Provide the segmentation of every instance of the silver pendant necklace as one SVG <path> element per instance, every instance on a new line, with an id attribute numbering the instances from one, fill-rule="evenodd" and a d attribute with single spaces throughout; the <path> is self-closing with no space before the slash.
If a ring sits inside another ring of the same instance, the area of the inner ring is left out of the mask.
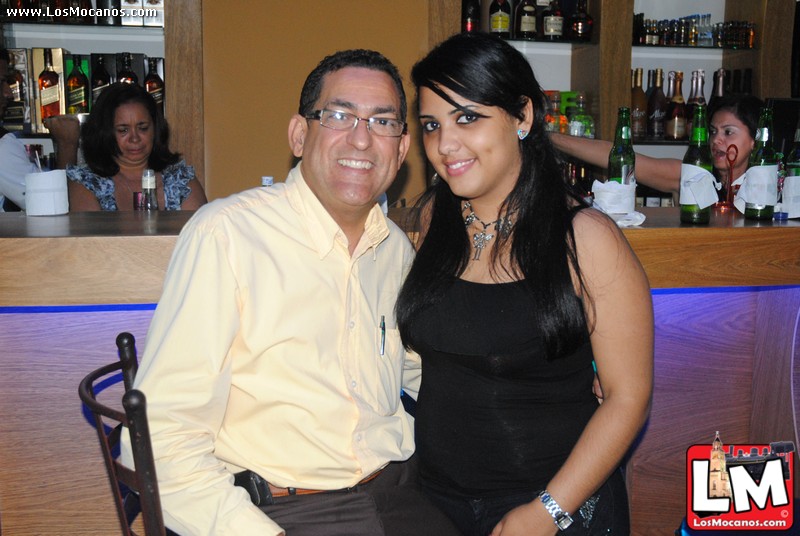
<path id="1" fill-rule="evenodd" d="M 479 260 L 482 251 L 490 241 L 494 238 L 495 234 L 487 232 L 490 226 L 494 225 L 496 233 L 505 238 L 509 236 L 513 225 L 511 218 L 512 214 L 509 215 L 488 223 L 483 222 L 474 212 L 469 201 L 464 201 L 462 212 L 469 211 L 467 215 L 464 217 L 465 227 L 469 228 L 473 223 L 478 222 L 483 228 L 473 234 L 473 246 L 475 250 L 473 260 Z"/>

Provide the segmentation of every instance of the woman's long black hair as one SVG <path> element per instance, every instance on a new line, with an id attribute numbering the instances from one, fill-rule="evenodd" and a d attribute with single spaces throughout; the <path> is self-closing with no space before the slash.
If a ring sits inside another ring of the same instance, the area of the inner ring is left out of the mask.
<path id="1" fill-rule="evenodd" d="M 131 103 L 141 103 L 147 110 L 151 118 L 154 131 L 153 149 L 148 158 L 148 167 L 160 172 L 168 166 L 180 162 L 181 154 L 169 150 L 169 127 L 152 96 L 140 85 L 117 82 L 108 86 L 100 95 L 81 130 L 81 143 L 86 163 L 93 172 L 103 177 L 112 177 L 120 171 L 116 159 L 120 154 L 115 134 L 115 113 L 120 106 Z"/>
<path id="2" fill-rule="evenodd" d="M 560 161 L 545 131 L 544 121 L 546 99 L 525 57 L 502 39 L 482 33 L 457 34 L 440 44 L 414 66 L 411 77 L 418 91 L 425 86 L 450 101 L 440 88 L 446 88 L 469 101 L 500 108 L 513 117 L 522 119 L 528 99 L 532 102 L 535 116 L 529 136 L 519 142 L 521 157 L 520 176 L 500 213 L 513 213 L 514 224 L 510 250 L 512 266 L 503 268 L 517 279 L 524 279 L 532 296 L 549 359 L 567 355 L 586 341 L 586 323 L 581 299 L 577 296 L 569 267 L 573 268 L 583 290 L 583 299 L 587 299 L 576 257 L 572 223 L 574 214 L 586 205 L 564 180 Z M 454 195 L 445 181 L 439 180 L 419 200 L 420 213 L 430 214 L 429 227 L 398 298 L 396 311 L 399 328 L 405 346 L 414 348 L 414 323 L 421 311 L 437 302 L 454 279 L 464 273 L 472 251 L 462 212 L 462 198 Z M 495 264 L 504 239 L 499 237 L 491 260 Z"/>

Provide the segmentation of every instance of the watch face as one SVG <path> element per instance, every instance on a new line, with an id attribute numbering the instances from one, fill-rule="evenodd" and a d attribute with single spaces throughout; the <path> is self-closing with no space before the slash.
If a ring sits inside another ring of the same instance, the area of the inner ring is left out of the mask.
<path id="1" fill-rule="evenodd" d="M 565 530 L 573 523 L 573 519 L 567 514 L 561 514 L 556 520 L 556 524 L 560 530 Z"/>

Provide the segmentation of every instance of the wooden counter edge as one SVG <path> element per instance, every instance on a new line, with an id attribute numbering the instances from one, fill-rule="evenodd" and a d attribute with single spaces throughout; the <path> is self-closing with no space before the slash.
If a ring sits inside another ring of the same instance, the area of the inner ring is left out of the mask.
<path id="1" fill-rule="evenodd" d="M 181 226 L 175 221 L 174 229 L 164 233 L 147 236 L 136 234 L 98 236 L 84 235 L 53 237 L 0 237 L 0 307 L 99 304 L 156 303 L 160 296 L 168 263 Z M 646 228 L 626 228 L 623 232 L 643 265 L 653 288 L 684 288 L 800 285 L 800 222 L 785 226 L 735 226 L 684 227 L 677 225 Z M 389 216 L 402 224 L 413 239 L 404 220 L 406 212 L 393 211 Z"/>

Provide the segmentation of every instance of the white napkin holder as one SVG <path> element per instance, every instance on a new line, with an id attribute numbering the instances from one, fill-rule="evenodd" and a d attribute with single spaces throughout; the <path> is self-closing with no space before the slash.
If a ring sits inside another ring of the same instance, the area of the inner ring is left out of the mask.
<path id="1" fill-rule="evenodd" d="M 734 200 L 734 206 L 743 214 L 747 203 L 758 205 L 769 205 L 773 206 L 777 204 L 778 200 L 777 180 L 778 180 L 778 165 L 773 165 L 769 166 L 755 166 L 748 169 L 741 179 L 743 180 Z"/>
<path id="2" fill-rule="evenodd" d="M 69 210 L 66 170 L 52 170 L 54 171 L 26 174 L 25 179 L 26 189 L 25 196 L 26 214 L 32 216 L 60 215 L 66 214 Z"/>
<path id="3" fill-rule="evenodd" d="M 787 218 L 800 218 L 800 176 L 785 176 L 782 191 L 781 211 L 788 214 Z"/>
<path id="4" fill-rule="evenodd" d="M 684 205 L 697 205 L 702 209 L 709 207 L 718 201 L 717 189 L 721 188 L 721 184 L 716 181 L 712 173 L 705 169 L 695 165 L 685 163 L 681 165 L 681 178 L 679 204 Z"/>
<path id="5" fill-rule="evenodd" d="M 594 195 L 594 204 L 604 212 L 608 214 L 628 214 L 635 211 L 635 199 L 636 185 L 635 181 L 628 184 L 621 184 L 615 181 L 602 182 L 595 180 L 592 185 L 592 191 Z"/>

